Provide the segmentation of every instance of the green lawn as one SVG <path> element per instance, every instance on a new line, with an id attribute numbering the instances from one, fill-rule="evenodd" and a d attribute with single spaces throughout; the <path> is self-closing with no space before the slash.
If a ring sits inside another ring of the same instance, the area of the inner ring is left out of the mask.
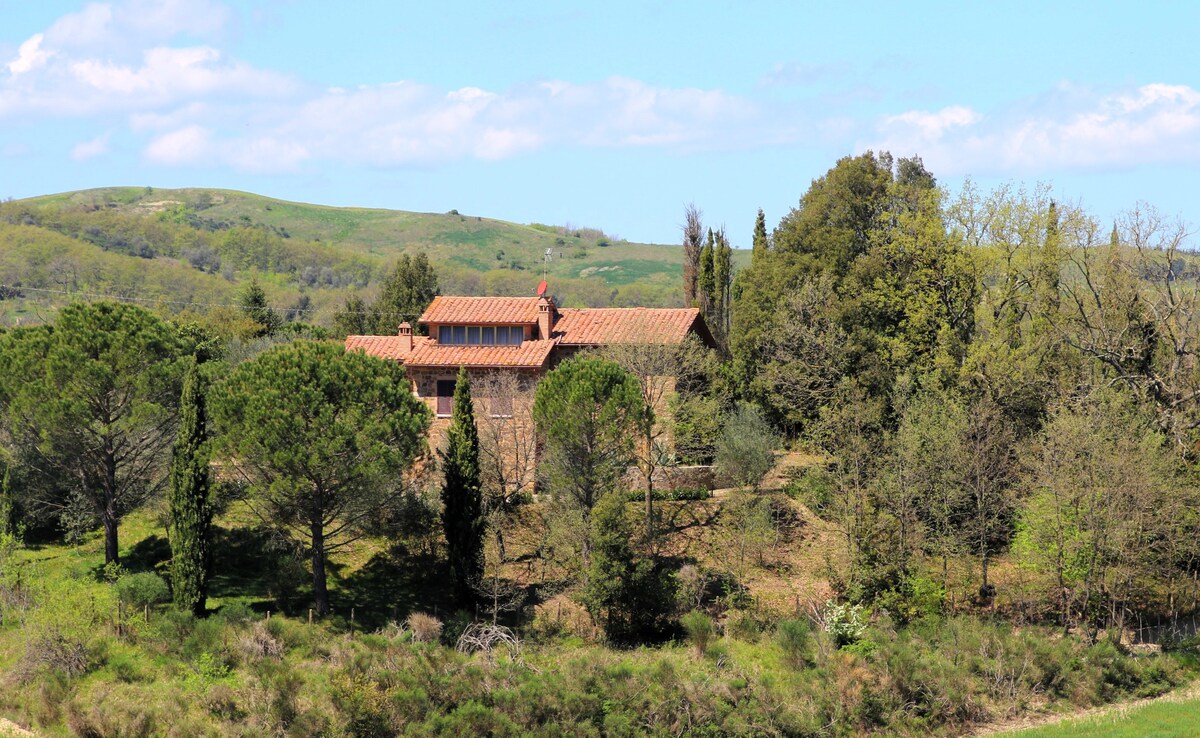
<path id="1" fill-rule="evenodd" d="M 1003 734 L 999 738 L 1186 738 L 1200 736 L 1200 697 L 1179 700 L 1168 698 L 1162 701 L 1131 708 L 1118 708 L 1099 715 L 1067 720 L 1063 722 L 1032 729 Z"/>

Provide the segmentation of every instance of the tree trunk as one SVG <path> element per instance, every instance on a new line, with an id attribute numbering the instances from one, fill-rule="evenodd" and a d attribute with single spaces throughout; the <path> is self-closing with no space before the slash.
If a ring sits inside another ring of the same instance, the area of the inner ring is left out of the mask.
<path id="1" fill-rule="evenodd" d="M 103 485 L 104 507 L 102 512 L 103 524 L 105 531 L 105 550 L 106 564 L 113 563 L 119 563 L 118 528 L 119 517 L 117 513 L 117 500 L 116 457 L 110 440 L 106 439 L 104 450 L 105 477 Z"/>
<path id="2" fill-rule="evenodd" d="M 654 492 L 653 475 L 649 474 L 646 478 L 647 486 L 645 496 L 646 520 L 646 537 L 648 541 L 653 539 L 654 535 L 654 507 L 653 498 Z"/>
<path id="3" fill-rule="evenodd" d="M 645 466 L 643 470 L 646 481 L 645 506 L 646 518 L 646 541 L 653 541 L 655 524 L 653 496 L 654 492 L 654 474 L 656 470 L 656 460 L 654 456 L 653 426 L 644 427 L 643 437 L 645 458 Z M 650 413 L 650 405 L 647 401 L 647 413 Z"/>
<path id="4" fill-rule="evenodd" d="M 326 562 L 323 527 L 319 522 L 311 524 L 311 536 L 313 588 L 315 608 L 318 614 L 322 616 L 328 615 L 330 611 L 326 577 Z"/>
<path id="5" fill-rule="evenodd" d="M 581 544 L 581 550 L 583 577 L 583 583 L 585 588 L 589 582 L 589 575 L 591 544 L 590 513 L 590 509 L 585 508 L 583 511 L 583 534 Z"/>
<path id="6" fill-rule="evenodd" d="M 116 516 L 111 507 L 107 506 L 103 514 L 103 524 L 105 535 L 105 564 L 119 563 L 118 530 L 118 521 Z"/>

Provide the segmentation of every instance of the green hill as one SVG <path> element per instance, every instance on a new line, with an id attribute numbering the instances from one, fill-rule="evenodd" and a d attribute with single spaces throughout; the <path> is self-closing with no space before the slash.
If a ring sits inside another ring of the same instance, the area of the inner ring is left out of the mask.
<path id="1" fill-rule="evenodd" d="M 64 193 L 0 203 L 0 284 L 22 289 L 0 291 L 0 321 L 7 324 L 33 319 L 67 298 L 67 293 L 108 294 L 160 304 L 177 312 L 189 308 L 183 303 L 224 304 L 234 299 L 238 283 L 256 274 L 280 308 L 300 307 L 312 322 L 325 323 L 348 294 L 359 291 L 368 297 L 390 264 L 402 253 L 426 252 L 440 274 L 443 292 L 467 294 L 531 294 L 546 268 L 553 291 L 565 305 L 676 305 L 681 299 L 682 248 L 675 246 L 635 243 L 610 237 L 598 229 L 519 224 L 450 212 L 439 214 L 302 204 L 230 190 L 129 188 L 125 186 Z"/>

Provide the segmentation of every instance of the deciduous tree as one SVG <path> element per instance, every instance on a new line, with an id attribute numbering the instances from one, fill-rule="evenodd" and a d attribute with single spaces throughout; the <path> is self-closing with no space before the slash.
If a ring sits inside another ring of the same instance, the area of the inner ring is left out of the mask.
<path id="1" fill-rule="evenodd" d="M 701 211 L 692 203 L 685 208 L 685 221 L 682 228 L 684 260 L 683 275 L 684 303 L 688 306 L 699 306 L 701 298 L 699 284 L 701 250 L 704 244 L 704 231 Z"/>
<path id="2" fill-rule="evenodd" d="M 602 349 L 601 356 L 615 363 L 637 379 L 640 388 L 644 411 L 638 420 L 638 440 L 634 449 L 636 462 L 645 484 L 646 536 L 653 537 L 655 523 L 653 502 L 656 474 L 670 459 L 669 425 L 660 411 L 673 404 L 677 384 L 681 379 L 703 373 L 708 362 L 708 349 L 697 337 L 689 336 L 681 345 L 650 342 L 610 344 Z M 634 334 L 644 334 L 635 327 Z"/>

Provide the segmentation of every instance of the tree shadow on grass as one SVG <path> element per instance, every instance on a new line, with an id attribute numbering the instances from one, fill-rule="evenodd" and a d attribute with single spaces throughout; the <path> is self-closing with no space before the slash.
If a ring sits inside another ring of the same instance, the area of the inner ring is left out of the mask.
<path id="1" fill-rule="evenodd" d="M 419 552 L 412 552 L 398 543 L 385 552 L 376 554 L 363 566 L 339 581 L 336 588 L 331 593 L 331 605 L 336 613 L 346 617 L 354 607 L 356 625 L 366 630 L 378 629 L 391 621 L 401 622 L 414 611 L 428 612 L 444 619 L 453 611 L 451 577 L 448 565 L 442 558 Z"/>
<path id="2" fill-rule="evenodd" d="M 212 575 L 209 582 L 208 595 L 213 598 L 246 600 L 250 607 L 259 612 L 281 609 L 288 611 L 298 609 L 305 600 L 303 593 L 304 588 L 303 567 L 290 552 L 281 549 L 273 533 L 265 528 L 225 528 L 214 525 L 212 544 Z"/>
<path id="3" fill-rule="evenodd" d="M 122 555 L 121 562 L 125 569 L 133 573 L 146 572 L 153 572 L 166 575 L 165 567 L 171 559 L 171 550 L 168 540 L 163 536 L 154 534 L 139 541 Z"/>

